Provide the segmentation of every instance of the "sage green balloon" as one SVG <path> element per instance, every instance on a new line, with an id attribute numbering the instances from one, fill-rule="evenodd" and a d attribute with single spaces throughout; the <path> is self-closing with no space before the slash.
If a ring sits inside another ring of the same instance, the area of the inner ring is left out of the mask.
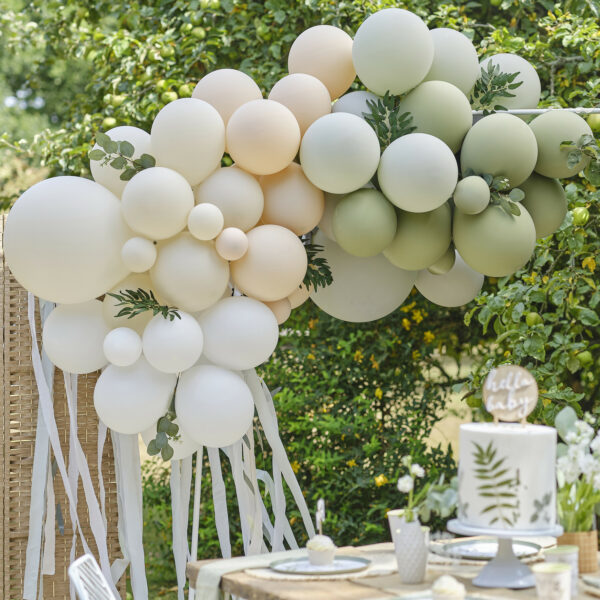
<path id="1" fill-rule="evenodd" d="M 370 257 L 381 253 L 393 240 L 396 232 L 397 220 L 395 209 L 382 193 L 373 189 L 360 189 L 346 196 L 338 203 L 333 216 L 333 231 L 336 240 L 343 250 L 354 256 L 363 257 Z"/>
<path id="2" fill-rule="evenodd" d="M 535 171 L 544 176 L 552 178 L 564 178 L 571 177 L 584 169 L 590 162 L 590 157 L 584 157 L 574 166 L 570 168 L 567 164 L 569 149 L 561 149 L 561 142 L 566 141 L 577 142 L 582 135 L 593 135 L 588 123 L 581 117 L 574 113 L 558 110 L 545 113 L 537 117 L 531 122 L 530 127 L 534 134 L 538 145 L 538 158 L 535 167 Z"/>
<path id="3" fill-rule="evenodd" d="M 450 271 L 453 267 L 455 263 L 456 257 L 456 253 L 454 248 L 451 244 L 443 255 L 440 259 L 439 259 L 427 269 L 431 274 L 436 275 L 442 275 Z"/>
<path id="4" fill-rule="evenodd" d="M 503 113 L 496 113 L 482 118 L 470 129 L 465 137 L 461 152 L 461 169 L 464 174 L 467 169 L 471 169 L 478 174 L 489 174 L 508 178 L 511 187 L 515 187 L 527 179 L 534 169 L 537 159 L 538 149 L 535 136 L 529 126 L 516 116 Z"/>
<path id="5" fill-rule="evenodd" d="M 396 235 L 390 245 L 384 250 L 383 254 L 394 266 L 411 271 L 426 269 L 438 261 L 447 250 L 451 242 L 451 229 L 452 211 L 447 202 L 431 212 L 419 213 L 406 212 L 399 209 Z"/>
<path id="6" fill-rule="evenodd" d="M 467 132 L 471 128 L 473 120 L 471 106 L 468 99 L 462 91 L 454 85 L 445 81 L 427 81 L 415 87 L 400 103 L 398 109 L 399 113 L 410 112 L 413 118 L 412 124 L 416 127 L 416 132 L 430 134 L 440 139 L 448 145 L 453 153 L 457 153 Z"/>
<path id="7" fill-rule="evenodd" d="M 534 223 L 527 210 L 522 206 L 520 216 L 508 214 L 498 205 L 490 205 L 483 212 L 476 215 L 467 215 L 457 210 L 454 215 L 453 232 L 454 244 L 460 255 L 471 268 L 489 277 L 501 277 L 512 274 L 525 265 L 532 255 L 535 246 L 536 234 Z"/>
<path id="8" fill-rule="evenodd" d="M 566 195 L 562 186 L 557 179 L 552 179 L 533 173 L 519 188 L 526 194 L 521 203 L 531 215 L 535 226 L 537 238 L 543 238 L 553 233 L 562 225 L 568 209 Z"/>
<path id="9" fill-rule="evenodd" d="M 484 178 L 477 176 L 468 176 L 458 182 L 453 195 L 454 203 L 457 209 L 466 214 L 477 214 L 481 212 L 488 206 L 490 198 L 490 189 Z"/>

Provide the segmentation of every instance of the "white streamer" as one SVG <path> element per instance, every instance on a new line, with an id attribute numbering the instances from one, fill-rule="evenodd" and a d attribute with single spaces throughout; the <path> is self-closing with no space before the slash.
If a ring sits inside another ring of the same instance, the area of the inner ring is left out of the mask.
<path id="1" fill-rule="evenodd" d="M 192 456 L 183 459 L 171 461 L 171 476 L 170 481 L 172 509 L 172 523 L 173 549 L 178 587 L 178 600 L 184 600 L 184 590 L 186 582 L 186 567 L 190 554 L 188 544 L 187 528 L 189 517 L 189 509 L 191 478 L 191 470 Z"/>
<path id="2" fill-rule="evenodd" d="M 230 540 L 225 487 L 222 475 L 219 451 L 217 448 L 207 448 L 211 473 L 213 502 L 214 506 L 216 527 L 223 558 L 231 558 L 231 544 Z"/>
<path id="3" fill-rule="evenodd" d="M 196 453 L 196 468 L 195 479 L 194 500 L 192 522 L 192 535 L 190 557 L 190 561 L 196 561 L 198 557 L 198 546 L 199 524 L 201 501 L 201 489 L 203 466 L 203 446 L 201 446 Z M 194 600 L 195 593 L 194 589 L 190 586 L 188 592 L 188 600 Z"/>

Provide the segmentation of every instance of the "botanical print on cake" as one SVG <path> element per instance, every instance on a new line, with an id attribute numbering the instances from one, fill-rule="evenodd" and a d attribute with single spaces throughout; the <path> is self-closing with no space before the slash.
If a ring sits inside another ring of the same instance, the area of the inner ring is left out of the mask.
<path id="1" fill-rule="evenodd" d="M 552 492 L 550 491 L 544 494 L 540 500 L 534 498 L 534 509 L 532 514 L 530 518 L 530 522 L 535 523 L 539 521 L 550 523 L 551 518 L 549 509 L 552 499 Z"/>
<path id="2" fill-rule="evenodd" d="M 489 518 L 489 526 L 499 523 L 512 528 L 520 515 L 520 503 L 516 491 L 521 482 L 518 468 L 513 475 L 506 463 L 506 457 L 498 457 L 497 450 L 491 441 L 485 449 L 474 441 L 474 448 L 473 455 L 477 468 L 475 468 L 475 477 L 481 482 L 477 489 L 480 498 L 486 499 L 486 506 L 480 511 L 481 515 L 486 514 Z"/>

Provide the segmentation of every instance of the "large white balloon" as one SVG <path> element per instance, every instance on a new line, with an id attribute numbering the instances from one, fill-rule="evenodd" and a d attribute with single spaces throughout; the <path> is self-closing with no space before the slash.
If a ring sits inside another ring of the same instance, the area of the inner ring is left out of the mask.
<path id="1" fill-rule="evenodd" d="M 225 128 L 223 120 L 215 108 L 206 102 L 195 98 L 183 98 L 167 104 L 158 114 L 153 123 L 151 131 L 151 143 L 152 155 L 157 159 L 157 165 L 174 169 L 186 178 L 191 185 L 196 185 L 202 181 L 219 166 L 225 147 Z"/>
<path id="2" fill-rule="evenodd" d="M 403 270 L 395 267 L 381 254 L 374 257 L 362 258 L 352 256 L 343 251 L 336 243 L 329 239 L 319 231 L 314 237 L 314 243 L 325 247 L 321 255 L 326 258 L 333 276 L 333 283 L 325 288 L 320 288 L 316 291 L 311 291 L 311 299 L 326 313 L 341 320 L 353 322 L 366 322 L 376 320 L 385 316 L 392 312 L 402 304 L 412 289 L 417 273 Z"/>
<path id="3" fill-rule="evenodd" d="M 141 155 L 150 153 L 150 134 L 143 130 L 136 127 L 128 126 L 120 126 L 111 129 L 105 132 L 113 141 L 126 141 L 132 144 L 134 148 L 134 152 L 131 159 L 138 159 Z M 95 181 L 108 189 L 117 196 L 120 197 L 128 181 L 120 180 L 121 171 L 110 166 L 110 164 L 103 165 L 101 161 L 90 160 L 90 170 Z M 94 144 L 93 150 L 99 148 L 98 144 Z"/>
<path id="4" fill-rule="evenodd" d="M 182 374 L 176 393 L 175 408 L 182 431 L 198 443 L 210 447 L 222 447 L 230 445 L 241 439 L 251 426 L 254 413 L 254 404 L 251 392 L 248 386 L 237 374 L 217 366 L 203 365 L 194 367 Z"/>
<path id="5" fill-rule="evenodd" d="M 419 272 L 415 285 L 421 294 L 430 301 L 438 305 L 446 307 L 456 307 L 465 305 L 478 295 L 484 282 L 484 276 L 471 268 L 463 260 L 456 250 L 454 266 L 445 274 L 435 275 L 426 270 Z"/>
<path id="6" fill-rule="evenodd" d="M 142 352 L 142 341 L 139 335 L 135 330 L 128 327 L 119 327 L 110 331 L 106 336 L 103 343 L 103 349 L 107 360 L 114 365 L 123 367 L 132 365 L 138 360 Z"/>
<path id="7" fill-rule="evenodd" d="M 90 373 L 105 366 L 107 362 L 102 348 L 104 339 L 110 330 L 104 319 L 102 303 L 96 299 L 80 304 L 59 305 L 49 315 L 44 325 L 43 332 L 43 347 L 50 360 L 58 367 L 64 371 L 77 374 Z"/>
<path id="8" fill-rule="evenodd" d="M 189 436 L 180 426 L 180 428 L 176 439 L 170 439 L 169 444 L 172 448 L 174 452 L 171 460 L 180 460 L 188 457 L 198 450 L 201 446 Z M 146 447 L 156 437 L 157 431 L 157 422 L 155 424 L 141 433 L 142 439 Z M 179 425 L 178 419 L 174 419 L 172 423 Z"/>
<path id="9" fill-rule="evenodd" d="M 179 318 L 165 318 L 160 314 L 153 317 L 144 330 L 142 341 L 144 355 L 150 364 L 159 371 L 170 373 L 178 373 L 184 371 L 194 365 L 202 353 L 203 345 L 203 333 L 197 321 L 190 315 L 182 311 L 178 311 Z"/>
<path id="10" fill-rule="evenodd" d="M 127 367 L 108 366 L 99 377 L 94 390 L 94 405 L 101 421 L 114 431 L 125 434 L 137 434 L 149 428 L 166 413 L 169 407 L 176 381 L 176 375 L 161 372 L 153 368 L 142 355 L 135 364 Z"/>
<path id="11" fill-rule="evenodd" d="M 364 119 L 365 114 L 369 115 L 371 113 L 371 109 L 368 103 L 371 101 L 375 102 L 379 100 L 379 96 L 367 91 L 360 90 L 360 91 L 349 92 L 338 99 L 333 105 L 332 111 L 333 113 L 342 112 L 353 114 Z"/>
<path id="12" fill-rule="evenodd" d="M 305 174 L 313 184 L 324 191 L 339 194 L 349 193 L 365 185 L 376 172 L 380 156 L 380 148 L 377 136 L 371 127 L 362 119 L 350 113 L 339 112 L 321 117 L 310 126 L 304 135 L 300 149 L 300 161 Z"/>
<path id="13" fill-rule="evenodd" d="M 122 217 L 120 202 L 116 196 L 99 184 L 85 178 L 65 176 L 45 180 L 29 188 L 16 202 L 8 216 L 3 235 L 5 258 L 13 274 L 22 286 L 39 297 L 58 303 L 81 303 L 99 296 L 129 274 L 121 259 L 121 248 L 131 234 Z"/>
<path id="14" fill-rule="evenodd" d="M 222 300 L 199 315 L 198 319 L 204 335 L 204 355 L 213 363 L 230 369 L 239 370 L 251 369 L 267 361 L 277 345 L 279 333 L 276 319 L 272 311 L 263 303 L 248 297 L 234 296 Z"/>

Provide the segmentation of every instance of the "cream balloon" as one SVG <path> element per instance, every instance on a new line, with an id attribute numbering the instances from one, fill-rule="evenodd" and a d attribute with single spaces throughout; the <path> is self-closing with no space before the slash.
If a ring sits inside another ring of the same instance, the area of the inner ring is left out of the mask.
<path id="1" fill-rule="evenodd" d="M 322 231 L 324 235 L 333 241 L 336 241 L 333 229 L 333 216 L 338 204 L 345 196 L 345 194 L 335 194 L 325 193 L 325 203 L 323 215 L 318 225 L 320 231 Z"/>
<path id="2" fill-rule="evenodd" d="M 419 84 L 427 74 L 432 64 L 434 52 L 434 45 L 429 31 L 422 19 L 415 14 L 406 10 L 397 8 L 388 8 L 374 13 L 365 20 L 356 32 L 352 49 L 353 62 L 359 79 L 369 90 L 379 95 L 384 95 L 388 90 L 391 94 L 398 95 L 404 93 Z"/>
<path id="3" fill-rule="evenodd" d="M 177 418 L 176 418 L 171 422 L 180 427 L 176 438 L 169 438 L 169 444 L 174 452 L 170 460 L 181 460 L 190 456 L 200 449 L 201 445 L 192 439 L 181 427 Z M 156 436 L 158 422 L 141 433 L 142 440 L 147 447 Z"/>
<path id="4" fill-rule="evenodd" d="M 460 307 L 470 302 L 480 293 L 484 280 L 484 276 L 467 265 L 456 251 L 452 251 L 455 255 L 454 264 L 450 270 L 444 274 L 435 275 L 426 270 L 420 272 L 415 283 L 417 290 L 427 299 L 437 305 L 447 307 Z"/>
<path id="5" fill-rule="evenodd" d="M 121 250 L 121 256 L 123 263 L 130 271 L 138 273 L 144 272 L 150 269 L 153 265 L 156 259 L 157 253 L 155 244 L 151 241 L 142 237 L 133 237 L 126 241 Z"/>
<path id="6" fill-rule="evenodd" d="M 491 102 L 500 104 L 507 109 L 519 109 L 536 108 L 539 102 L 541 93 L 541 85 L 539 77 L 535 68 L 526 60 L 516 54 L 506 53 L 496 54 L 481 61 L 481 71 L 488 71 L 490 63 L 498 67 L 500 72 L 505 73 L 518 73 L 513 83 L 520 83 L 521 85 L 509 91 L 514 97 L 495 97 Z"/>
<path id="7" fill-rule="evenodd" d="M 434 275 L 441 275 L 445 274 L 452 269 L 455 264 L 456 260 L 456 254 L 453 246 L 451 245 L 440 259 L 427 268 L 428 272 Z"/>
<path id="8" fill-rule="evenodd" d="M 308 299 L 310 294 L 308 289 L 303 282 L 288 298 L 290 305 L 290 309 L 295 309 L 301 305 Z"/>
<path id="9" fill-rule="evenodd" d="M 458 168 L 455 157 L 449 147 L 442 141 L 434 136 L 422 133 L 414 133 L 398 138 L 388 146 L 381 157 L 378 173 L 378 178 L 381 189 L 385 195 L 393 204 L 406 211 L 419 213 L 431 211 L 443 205 L 451 196 L 458 180 Z"/>
<path id="10" fill-rule="evenodd" d="M 142 355 L 132 366 L 122 367 L 110 365 L 103 371 L 96 383 L 94 394 L 94 405 L 100 419 L 106 426 L 119 433 L 128 434 L 137 434 L 149 428 L 168 411 L 176 381 L 176 375 L 165 373 L 155 370 Z"/>
<path id="11" fill-rule="evenodd" d="M 236 287 L 246 294 L 262 301 L 272 301 L 281 299 L 290 295 L 303 280 L 306 272 L 307 264 L 307 256 L 303 245 L 299 238 L 289 230 L 283 227 L 275 225 L 264 225 L 255 228 L 247 233 L 248 243 L 248 249 L 245 255 L 239 260 L 231 263 L 231 276 Z"/>
<path id="12" fill-rule="evenodd" d="M 520 185 L 520 189 L 526 194 L 521 203 L 531 215 L 535 226 L 537 238 L 542 238 L 552 234 L 562 225 L 568 210 L 566 194 L 560 182 L 556 179 L 549 179 L 534 172 L 524 183 Z"/>
<path id="13" fill-rule="evenodd" d="M 254 368 L 267 361 L 275 349 L 279 334 L 276 318 L 271 310 L 263 303 L 250 297 L 234 296 L 222 300 L 198 316 L 198 321 L 204 334 L 204 356 L 214 364 L 233 370 L 244 370 Z"/>
<path id="14" fill-rule="evenodd" d="M 152 316 L 151 311 L 145 311 L 131 318 L 127 316 L 116 317 L 123 307 L 118 305 L 119 301 L 108 294 L 106 294 L 103 301 L 103 313 L 106 321 L 110 328 L 125 327 L 134 329 L 140 336 Z M 116 294 L 122 294 L 128 290 L 135 291 L 141 289 L 147 292 L 153 291 L 153 286 L 148 273 L 140 274 L 131 274 L 123 280 L 109 291 Z"/>
<path id="15" fill-rule="evenodd" d="M 273 100 L 254 100 L 243 105 L 236 110 L 229 120 L 226 134 L 228 151 L 234 161 L 237 165 L 253 174 L 266 175 L 278 172 L 288 166 L 294 159 L 298 151 L 301 136 L 298 123 L 293 113 L 285 106 Z"/>
<path id="16" fill-rule="evenodd" d="M 284 77 L 275 84 L 269 94 L 268 99 L 276 101 L 287 107 L 295 116 L 299 126 L 301 135 L 303 135 L 307 128 L 317 119 L 331 112 L 331 98 L 327 87 L 317 78 L 305 73 L 294 73 Z"/>
<path id="17" fill-rule="evenodd" d="M 322 82 L 328 89 L 331 99 L 335 99 L 342 95 L 352 84 L 356 76 L 352 58 L 352 38 L 344 31 L 336 27 L 328 25 L 317 25 L 306 30 L 299 35 L 291 46 L 288 58 L 288 69 L 290 74 L 301 73 L 312 75 Z"/>
<path id="18" fill-rule="evenodd" d="M 364 119 L 365 114 L 367 115 L 371 114 L 371 108 L 368 103 L 371 102 L 377 102 L 380 98 L 380 97 L 370 92 L 361 90 L 348 93 L 338 99 L 333 105 L 332 112 L 334 113 L 341 112 L 350 113 Z"/>
<path id="19" fill-rule="evenodd" d="M 231 227 L 225 229 L 220 233 L 215 242 L 215 247 L 218 254 L 224 259 L 230 261 L 234 261 L 243 257 L 248 248 L 248 239 L 246 235 L 241 229 Z"/>
<path id="20" fill-rule="evenodd" d="M 222 118 L 215 108 L 206 102 L 195 98 L 182 98 L 169 103 L 156 116 L 151 129 L 151 152 L 157 161 L 157 165 L 173 169 L 185 177 L 190 185 L 194 186 L 201 182 L 219 166 L 225 147 L 225 127 Z"/>
<path id="21" fill-rule="evenodd" d="M 233 372 L 217 366 L 202 365 L 194 367 L 182 374 L 177 389 L 175 403 L 176 412 L 182 431 L 199 444 L 210 447 L 225 447 L 239 441 L 251 426 L 254 414 L 254 404 L 252 394 L 245 381 Z"/>
<path id="22" fill-rule="evenodd" d="M 224 223 L 224 217 L 222 212 L 216 205 L 208 203 L 204 203 L 195 206 L 190 212 L 187 219 L 188 230 L 197 239 L 203 241 L 213 240 L 220 234 L 223 229 Z"/>
<path id="23" fill-rule="evenodd" d="M 382 255 L 366 258 L 354 257 L 343 251 L 336 243 L 329 239 L 319 231 L 313 238 L 314 243 L 325 247 L 321 255 L 327 260 L 334 280 L 331 285 L 311 292 L 310 297 L 321 310 L 338 319 L 351 322 L 366 322 L 380 319 L 397 309 L 408 296 L 412 289 L 417 273 L 402 270 L 395 267 Z"/>
<path id="24" fill-rule="evenodd" d="M 289 317 L 291 313 L 291 304 L 288 298 L 284 298 L 273 302 L 265 302 L 266 306 L 272 311 L 277 321 L 278 325 L 283 324 Z"/>
<path id="25" fill-rule="evenodd" d="M 232 114 L 242 105 L 253 100 L 262 99 L 261 90 L 251 77 L 241 71 L 232 69 L 218 69 L 207 74 L 198 82 L 192 94 L 192 98 L 196 98 L 207 102 L 217 110 L 226 125 Z"/>
<path id="26" fill-rule="evenodd" d="M 134 160 L 138 159 L 142 154 L 150 154 L 151 150 L 150 134 L 136 127 L 128 126 L 118 126 L 104 132 L 114 141 L 125 141 L 130 143 L 134 147 L 134 151 L 131 157 Z M 94 180 L 109 190 L 119 198 L 128 182 L 120 179 L 122 171 L 114 168 L 109 164 L 103 165 L 102 161 L 90 160 L 90 169 Z M 95 144 L 91 150 L 100 149 L 99 145 Z"/>
<path id="27" fill-rule="evenodd" d="M 110 331 L 104 339 L 103 346 L 104 355 L 108 361 L 113 365 L 123 367 L 132 365 L 140 358 L 142 351 L 142 341 L 138 333 L 134 330 L 128 327 L 120 327 Z"/>
<path id="28" fill-rule="evenodd" d="M 362 119 L 353 114 L 340 112 L 324 116 L 313 123 L 304 135 L 300 149 L 300 161 L 305 174 L 314 185 L 326 192 L 341 194 L 349 193 L 365 185 L 376 172 L 380 156 L 379 140 L 373 129 Z"/>
<path id="29" fill-rule="evenodd" d="M 301 166 L 296 163 L 291 163 L 288 167 L 275 174 L 261 177 L 260 182 L 264 195 L 264 208 L 261 220 L 263 224 L 271 224 L 280 225 L 289 229 L 299 236 L 307 233 L 317 226 L 323 215 L 324 207 L 324 196 L 323 191 L 311 183 L 305 175 Z"/>
<path id="30" fill-rule="evenodd" d="M 194 205 L 194 194 L 186 179 L 175 170 L 162 167 L 153 167 L 141 171 L 130 180 L 123 191 L 121 204 L 125 221 L 135 231 L 152 240 L 166 239 L 175 235 L 185 228 L 188 215 Z"/>
<path id="31" fill-rule="evenodd" d="M 453 195 L 454 202 L 457 209 L 466 214 L 477 214 L 483 211 L 489 204 L 491 194 L 489 186 L 483 177 L 472 175 L 460 180 L 457 185 Z"/>
<path id="32" fill-rule="evenodd" d="M 182 311 L 178 311 L 178 317 L 171 319 L 159 314 L 153 317 L 145 328 L 142 338 L 142 346 L 144 355 L 150 364 L 159 371 L 169 373 L 177 373 L 182 372 L 194 365 L 202 353 L 203 345 L 203 332 L 194 317 Z"/>
<path id="33" fill-rule="evenodd" d="M 264 208 L 264 199 L 262 190 L 256 178 L 252 175 L 235 166 L 218 169 L 212 174 L 196 189 L 195 195 L 197 204 L 208 203 L 216 205 L 222 212 L 224 219 L 224 227 L 236 227 L 246 232 L 258 223 Z"/>
<path id="34" fill-rule="evenodd" d="M 32 186 L 16 201 L 9 214 L 3 231 L 3 244 L 6 261 L 13 275 L 22 286 L 37 296 L 56 303 L 81 303 L 100 296 L 128 274 L 120 254 L 122 246 L 132 234 L 122 218 L 120 203 L 117 197 L 101 185 L 88 179 L 67 176 L 48 179 Z"/>
<path id="35" fill-rule="evenodd" d="M 94 299 L 83 303 L 59 305 L 52 311 L 44 323 L 43 332 L 43 348 L 50 360 L 59 368 L 66 372 L 77 374 L 91 373 L 105 366 L 107 362 L 102 349 L 103 340 L 110 330 L 103 317 L 102 303 Z"/>
<path id="36" fill-rule="evenodd" d="M 436 80 L 448 82 L 456 86 L 465 94 L 469 94 L 480 74 L 479 60 L 475 46 L 462 32 L 447 28 L 438 28 L 430 31 L 434 47 L 433 61 L 424 81 Z"/>
<path id="37" fill-rule="evenodd" d="M 216 302 L 226 290 L 229 278 L 229 266 L 217 253 L 212 242 L 197 241 L 190 233 L 184 232 L 174 238 L 159 243 L 157 260 L 150 273 L 154 288 L 167 302 L 187 312 L 195 312 L 207 308 Z"/>

